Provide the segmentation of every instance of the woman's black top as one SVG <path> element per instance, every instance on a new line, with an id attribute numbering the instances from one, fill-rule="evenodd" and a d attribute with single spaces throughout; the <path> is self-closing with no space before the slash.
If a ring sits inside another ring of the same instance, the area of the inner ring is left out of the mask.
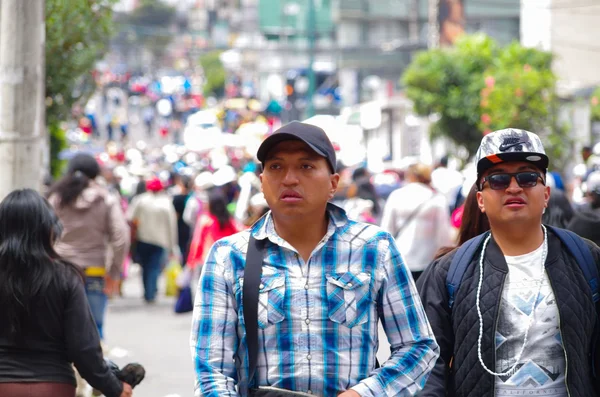
<path id="1" fill-rule="evenodd" d="M 119 397 L 122 392 L 122 384 L 109 369 L 104 360 L 98 332 L 89 307 L 83 281 L 75 270 L 60 264 L 57 276 L 44 295 L 38 298 L 31 308 L 32 315 L 31 324 L 16 340 L 0 333 L 0 382 L 52 382 L 76 385 L 72 363 L 76 367 L 82 377 L 93 387 L 101 391 L 108 397 Z"/>

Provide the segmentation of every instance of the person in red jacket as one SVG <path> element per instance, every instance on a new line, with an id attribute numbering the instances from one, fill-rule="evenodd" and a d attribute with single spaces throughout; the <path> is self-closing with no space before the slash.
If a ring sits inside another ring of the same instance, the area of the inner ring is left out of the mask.
<path id="1" fill-rule="evenodd" d="M 214 191 L 209 194 L 208 207 L 208 211 L 201 214 L 196 224 L 190 246 L 187 262 L 187 266 L 192 270 L 203 263 L 208 252 L 213 243 L 222 238 L 229 236 L 238 232 L 240 228 L 236 224 L 227 209 L 227 198 L 219 191 Z"/>

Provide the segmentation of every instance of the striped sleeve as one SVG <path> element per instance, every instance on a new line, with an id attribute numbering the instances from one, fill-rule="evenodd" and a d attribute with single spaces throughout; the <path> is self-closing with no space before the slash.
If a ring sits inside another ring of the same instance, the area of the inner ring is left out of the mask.
<path id="1" fill-rule="evenodd" d="M 190 341 L 196 379 L 195 388 L 195 396 L 219 397 L 228 396 L 237 396 L 235 388 L 237 377 L 234 356 L 238 341 L 236 329 L 237 325 L 237 314 L 235 308 L 235 298 L 232 289 L 232 271 L 230 255 L 231 251 L 230 247 L 216 243 L 211 249 L 202 270 L 195 299 L 191 337 Z"/>
<path id="2" fill-rule="evenodd" d="M 389 237 L 378 242 L 378 250 L 380 258 L 378 270 L 380 274 L 381 280 L 378 298 L 378 308 L 384 329 L 391 346 L 392 355 L 380 368 L 373 371 L 371 375 L 352 388 L 363 397 L 387 395 L 404 396 L 412 396 L 422 389 L 439 355 L 439 349 L 422 305 L 413 280 L 392 238 Z"/>

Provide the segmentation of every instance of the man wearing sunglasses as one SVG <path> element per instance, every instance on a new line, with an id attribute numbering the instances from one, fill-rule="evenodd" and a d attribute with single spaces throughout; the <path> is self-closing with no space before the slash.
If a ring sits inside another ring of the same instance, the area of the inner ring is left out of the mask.
<path id="1" fill-rule="evenodd" d="M 539 137 L 531 132 L 510 128 L 490 133 L 484 137 L 477 153 L 477 201 L 480 212 L 486 213 L 491 231 L 464 244 L 474 248 L 467 255 L 465 247 L 454 250 L 433 263 L 417 282 L 424 306 L 441 350 L 441 355 L 420 397 L 444 396 L 465 397 L 518 396 L 585 397 L 600 396 L 598 365 L 600 361 L 598 307 L 593 298 L 594 288 L 584 273 L 584 269 L 563 241 L 565 231 L 552 229 L 542 224 L 542 216 L 548 204 L 551 189 L 545 184 L 549 161 Z M 600 249 L 594 244 L 573 235 L 585 250 L 590 252 L 589 269 L 596 269 L 600 261 Z M 451 282 L 458 270 L 459 283 Z"/>

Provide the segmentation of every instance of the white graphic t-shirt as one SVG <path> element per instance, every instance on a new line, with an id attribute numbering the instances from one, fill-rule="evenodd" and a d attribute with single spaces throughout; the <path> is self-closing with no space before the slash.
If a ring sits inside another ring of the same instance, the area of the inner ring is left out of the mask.
<path id="1" fill-rule="evenodd" d="M 496 396 L 528 396 L 567 397 L 565 379 L 565 355 L 560 332 L 558 307 L 546 272 L 544 272 L 541 289 L 535 307 L 534 321 L 529 332 L 527 344 L 519 363 L 511 375 L 496 377 Z M 512 367 L 522 346 L 533 303 L 539 287 L 540 267 L 544 246 L 540 246 L 536 251 L 520 256 L 505 256 L 509 271 L 505 282 L 496 331 L 496 372 L 500 373 L 505 372 Z"/>

